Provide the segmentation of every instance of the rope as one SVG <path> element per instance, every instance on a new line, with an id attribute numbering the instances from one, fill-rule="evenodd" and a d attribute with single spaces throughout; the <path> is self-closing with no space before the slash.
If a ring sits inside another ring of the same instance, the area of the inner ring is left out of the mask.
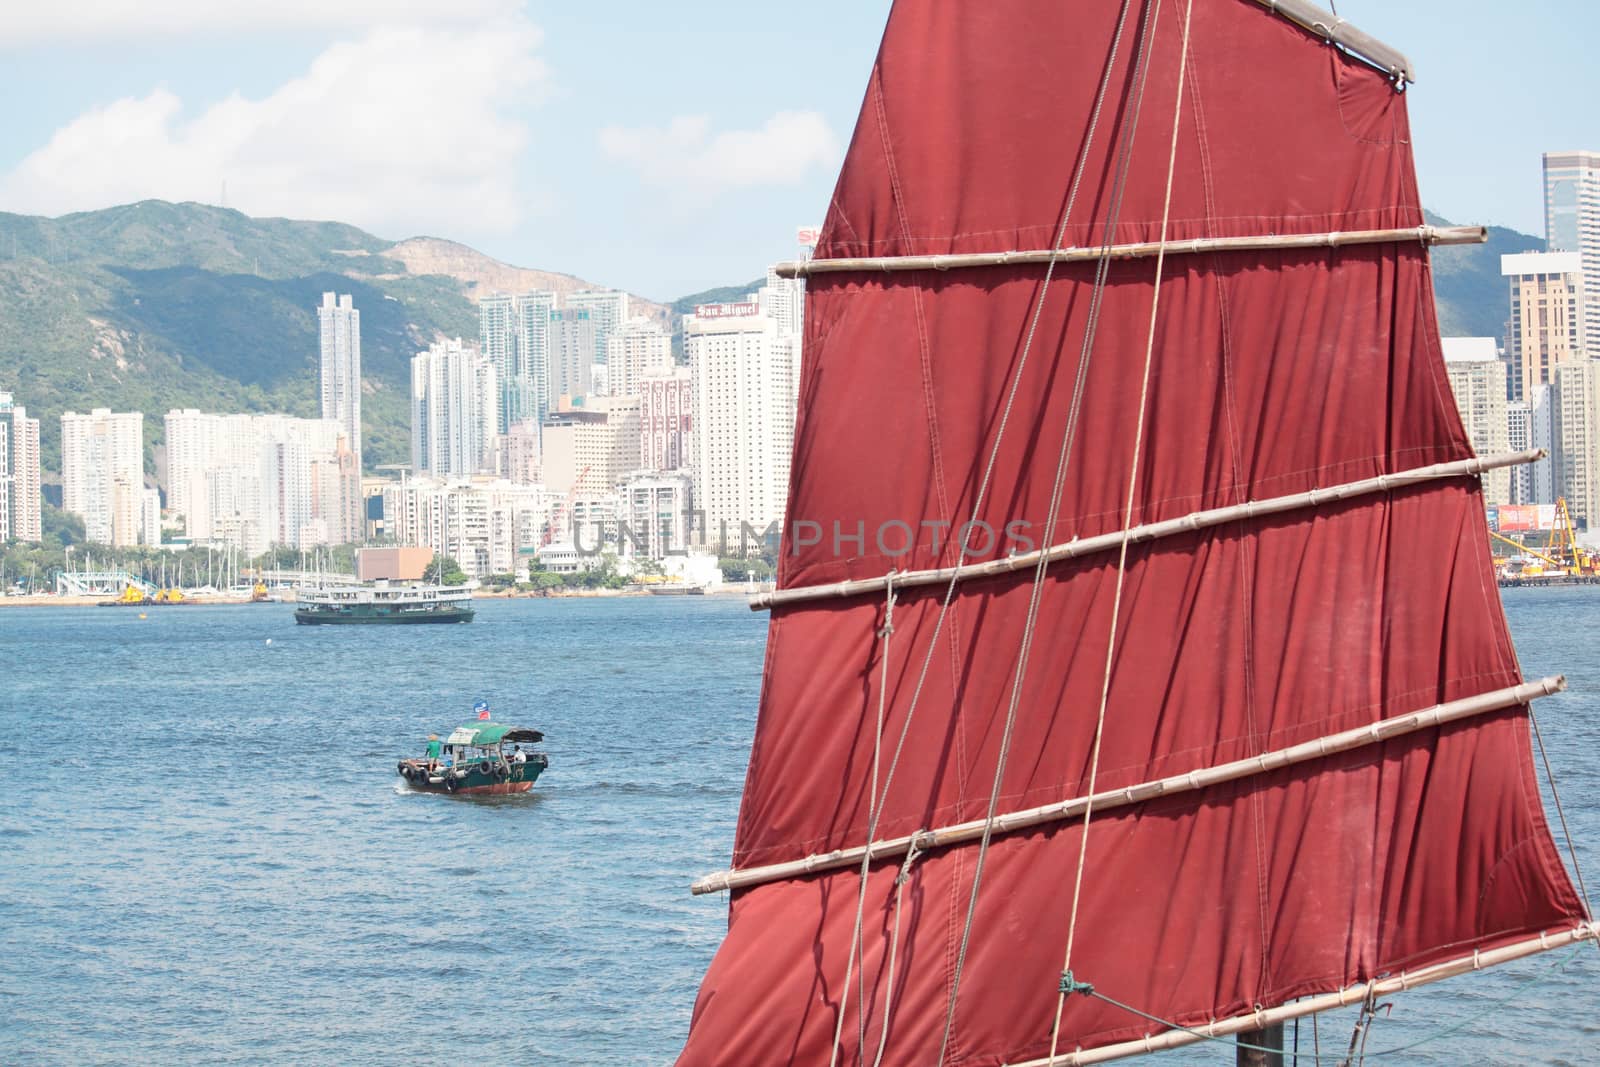
<path id="1" fill-rule="evenodd" d="M 877 1053 L 872 1067 L 881 1067 L 887 1040 L 894 989 L 894 978 L 903 890 L 904 886 L 909 879 L 912 865 L 922 853 L 913 841 L 907 852 L 895 882 L 893 921 L 890 940 L 883 1021 Z"/>
<path id="2" fill-rule="evenodd" d="M 895 572 L 892 568 L 885 577 L 885 602 L 884 623 L 877 635 L 882 642 L 880 696 L 878 704 L 869 795 L 869 811 L 879 808 L 878 777 L 888 684 L 889 644 L 894 629 L 892 619 L 896 598 L 893 581 Z M 865 896 L 865 871 L 863 871 L 846 973 L 830 1058 L 830 1067 L 836 1065 L 841 1045 L 845 1014 L 844 1003 L 848 997 L 857 960 L 865 970 L 863 939 Z M 858 1057 L 864 1052 L 866 1024 L 866 984 L 864 978 L 858 988 Z"/>
<path id="3" fill-rule="evenodd" d="M 956 566 L 946 589 L 880 794 L 870 812 L 867 841 L 875 841 L 887 795 L 895 776 L 939 639 L 960 579 L 960 568 L 968 553 L 968 541 L 964 536 L 959 543 Z M 972 521 L 976 521 L 986 500 L 994 469 L 1032 347 L 1036 329 L 1057 263 L 1057 256 L 1052 254 L 1046 268 L 1032 320 L 997 427 L 996 434 L 972 509 Z M 1123 0 L 1110 52 L 1084 141 L 1070 186 L 1067 203 L 1059 222 L 1052 253 L 1061 251 L 1065 233 L 1081 184 L 1118 53 L 1131 0 Z M 852 942 L 858 940 L 863 922 L 867 879 L 872 854 L 869 847 L 864 853 L 859 871 L 857 912 Z M 838 1025 L 842 1027 L 843 1004 L 848 996 L 850 979 L 847 964 L 847 978 L 841 997 L 841 1019 Z M 830 1058 L 830 1067 L 836 1063 L 839 1036 L 836 1029 L 834 1052 Z"/>
<path id="4" fill-rule="evenodd" d="M 1532 726 L 1558 815 L 1559 820 L 1572 862 L 1575 877 L 1588 918 L 1592 921 L 1595 914 L 1585 885 L 1574 844 L 1551 765 L 1531 702 L 1528 706 L 1528 716 Z M 1600 949 L 1600 938 L 1596 938 L 1596 946 Z"/>
<path id="5" fill-rule="evenodd" d="M 1124 128 L 1112 200 L 1104 220 L 1102 252 L 1098 262 L 1074 384 L 1073 399 L 1062 434 L 1043 539 L 1045 544 L 1051 544 L 1059 517 L 1062 492 L 1075 445 L 1077 427 L 1110 264 L 1109 249 L 1126 190 L 1134 134 L 1138 125 L 1149 67 L 1150 44 L 1159 15 L 1161 0 L 1155 0 L 1135 56 L 1136 92 L 1132 95 L 1133 110 Z M 968 950 L 990 840 L 1033 640 L 1049 557 L 1042 553 L 1034 572 L 1015 673 L 986 812 L 961 939 L 953 972 L 938 1063 L 943 1065 L 952 1035 L 961 979 Z M 1030 341 L 1043 307 L 1043 293 L 1029 331 Z"/>
<path id="6" fill-rule="evenodd" d="M 1193 0 L 1186 0 L 1183 21 L 1183 30 L 1160 237 L 1153 287 L 1151 313 L 1142 378 L 1133 454 L 1130 471 L 1105 667 L 1092 751 L 1088 793 L 1090 798 L 1085 807 L 1062 971 L 1070 972 L 1087 850 L 1087 845 L 1114 659 L 1117 629 L 1126 573 L 1126 563 L 1145 420 L 1167 234 L 1189 45 Z M 1050 1062 L 1055 1061 L 1066 994 L 1060 993 L 1051 1034 Z"/>
<path id="7" fill-rule="evenodd" d="M 1406 1044 L 1360 1054 L 1365 1058 L 1381 1058 L 1408 1052 L 1450 1036 L 1499 1012 L 1531 989 L 1563 972 L 1583 950 L 1583 945 L 1574 945 L 1567 954 L 1549 967 L 1529 977 L 1503 997 L 1470 1016 L 1426 1034 Z M 1212 1034 L 1156 1016 L 1102 993 L 1089 983 L 1077 981 L 1071 972 L 1064 972 L 1061 979 L 1063 995 L 1073 993 L 1088 996 L 1156 1024 L 1166 1029 L 1180 1031 L 1201 1039 L 1249 1050 L 1282 1054 L 1283 1050 L 1250 1044 L 1228 1036 Z M 1315 1047 L 1314 1055 L 1317 1065 L 1321 1063 L 1320 1042 L 1317 1036 L 1317 1014 L 1311 1014 Z M 1367 1017 L 1374 999 L 1370 996 L 1363 1001 L 1362 1019 L 1358 1021 L 1358 1031 Z M 1351 1055 L 1355 1051 L 1357 1035 L 1352 1034 Z M 1341 1067 L 1351 1062 L 1348 1058 L 1341 1061 Z"/>

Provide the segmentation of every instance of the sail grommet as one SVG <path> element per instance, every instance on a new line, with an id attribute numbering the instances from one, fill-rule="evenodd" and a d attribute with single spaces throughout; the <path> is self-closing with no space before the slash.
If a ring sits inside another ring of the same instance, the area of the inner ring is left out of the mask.
<path id="1" fill-rule="evenodd" d="M 1094 986 L 1090 983 L 1076 981 L 1072 971 L 1068 970 L 1062 972 L 1059 984 L 1058 992 L 1066 997 L 1076 993 L 1087 996 L 1094 994 Z"/>

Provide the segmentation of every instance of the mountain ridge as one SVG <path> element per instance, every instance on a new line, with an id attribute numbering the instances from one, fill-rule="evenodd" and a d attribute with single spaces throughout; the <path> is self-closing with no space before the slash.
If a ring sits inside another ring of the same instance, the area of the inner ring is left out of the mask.
<path id="1" fill-rule="evenodd" d="M 451 239 L 420 235 L 393 242 L 340 222 L 255 217 L 213 205 L 150 200 L 52 218 L 0 212 L 0 384 L 41 419 L 42 460 L 51 475 L 58 470 L 60 413 L 97 407 L 145 412 L 147 449 L 153 452 L 163 443 L 165 411 L 189 406 L 214 411 L 279 411 L 303 417 L 317 416 L 318 335 L 315 308 L 325 290 L 351 294 L 362 313 L 364 454 L 369 466 L 409 459 L 409 360 L 434 339 L 478 336 L 477 301 L 490 292 L 544 288 L 563 293 L 599 286 L 569 273 L 509 265 Z M 1506 316 L 1506 288 L 1498 273 L 1499 254 L 1543 248 L 1542 239 L 1493 226 L 1486 245 L 1438 247 L 1432 259 L 1442 333 L 1501 337 Z M 633 295 L 631 305 L 676 334 L 693 304 L 735 298 L 761 284 L 722 287 L 663 304 Z"/>

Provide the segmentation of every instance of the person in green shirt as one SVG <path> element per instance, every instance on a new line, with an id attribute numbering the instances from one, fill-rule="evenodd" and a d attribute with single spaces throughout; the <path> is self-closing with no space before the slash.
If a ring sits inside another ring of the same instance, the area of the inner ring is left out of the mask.
<path id="1" fill-rule="evenodd" d="M 428 762 L 428 767 L 430 772 L 435 770 L 441 754 L 441 742 L 436 734 L 430 734 L 426 750 L 426 758 Z"/>

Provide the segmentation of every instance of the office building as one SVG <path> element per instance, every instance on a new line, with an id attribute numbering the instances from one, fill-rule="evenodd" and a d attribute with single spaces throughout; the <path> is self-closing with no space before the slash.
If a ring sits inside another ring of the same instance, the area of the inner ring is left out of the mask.
<path id="1" fill-rule="evenodd" d="M 1528 253 L 1501 256 L 1502 273 L 1509 281 L 1510 317 L 1507 326 L 1506 349 L 1510 374 L 1509 399 L 1524 400 L 1535 386 L 1552 383 L 1555 365 L 1585 358 L 1586 346 L 1582 302 L 1585 282 L 1580 257 L 1576 252 Z"/>
<path id="2" fill-rule="evenodd" d="M 640 383 L 641 468 L 654 471 L 674 471 L 690 468 L 692 460 L 693 378 L 689 368 L 675 366 L 668 372 L 644 376 Z"/>
<path id="3" fill-rule="evenodd" d="M 1544 153 L 1543 160 L 1546 235 L 1547 252 L 1576 252 L 1581 258 L 1583 294 L 1582 301 L 1585 344 L 1600 344 L 1600 153 L 1584 151 Z M 1600 355 L 1586 350 L 1585 355 Z"/>

